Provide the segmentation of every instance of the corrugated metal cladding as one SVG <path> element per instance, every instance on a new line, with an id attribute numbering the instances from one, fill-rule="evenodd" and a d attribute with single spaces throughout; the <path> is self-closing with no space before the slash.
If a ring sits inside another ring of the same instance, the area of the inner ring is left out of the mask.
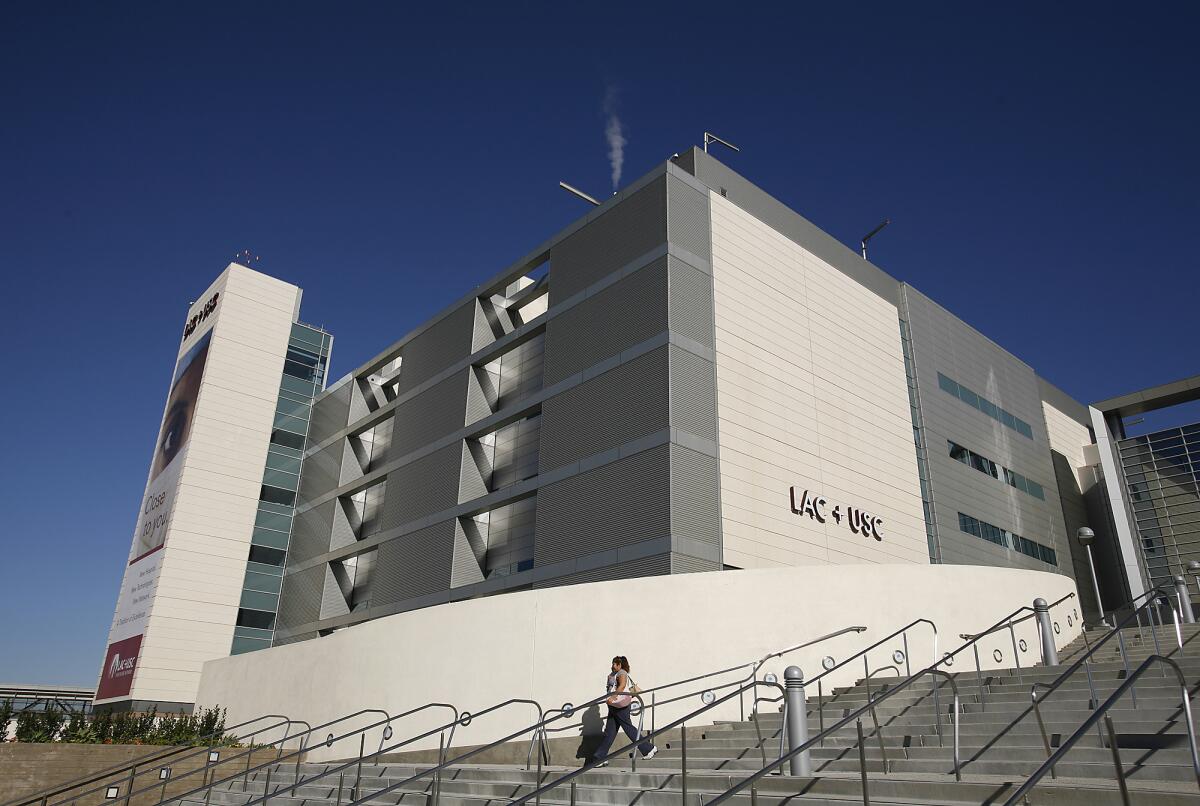
<path id="1" fill-rule="evenodd" d="M 330 566 L 326 563 L 324 581 L 321 600 L 320 615 L 322 619 L 338 617 L 349 613 L 349 608 L 344 595 Z"/>
<path id="2" fill-rule="evenodd" d="M 468 386 L 471 374 L 470 368 L 464 368 L 396 407 L 392 436 L 391 452 L 393 456 L 400 457 L 463 428 Z"/>
<path id="3" fill-rule="evenodd" d="M 673 176 L 668 176 L 667 185 L 669 194 L 668 209 L 668 233 L 671 241 L 699 257 L 710 259 L 711 253 L 711 221 L 708 196 Z"/>
<path id="4" fill-rule="evenodd" d="M 383 543 L 379 546 L 370 599 L 373 607 L 401 602 L 407 599 L 449 589 L 456 521 L 452 519 Z"/>
<path id="5" fill-rule="evenodd" d="M 319 618 L 326 570 L 326 565 L 322 564 L 284 577 L 276 627 L 277 631 L 286 630 L 315 622 Z"/>
<path id="6" fill-rule="evenodd" d="M 355 422 L 369 414 L 373 409 L 372 405 L 373 399 L 369 404 L 367 396 L 374 394 L 369 389 L 369 382 L 364 379 L 355 378 L 347 385 L 351 388 L 350 404 L 348 418 L 348 422 Z"/>
<path id="7" fill-rule="evenodd" d="M 719 522 L 718 462 L 716 458 L 673 444 L 671 448 L 671 531 L 673 536 L 702 542 L 713 546 L 710 571 L 719 568 L 720 527 Z"/>
<path id="8" fill-rule="evenodd" d="M 711 349 L 714 347 L 713 289 L 711 276 L 671 256 L 669 264 L 669 313 L 670 329 Z"/>
<path id="9" fill-rule="evenodd" d="M 337 501 L 331 500 L 303 512 L 299 512 L 294 516 L 286 563 L 289 567 L 305 562 L 328 551 L 335 509 L 338 505 Z"/>
<path id="10" fill-rule="evenodd" d="M 331 391 L 313 404 L 308 437 L 308 445 L 316 445 L 347 426 L 352 383 L 346 383 Z"/>
<path id="11" fill-rule="evenodd" d="M 666 178 L 658 178 L 553 247 L 550 254 L 550 306 L 571 296 L 665 242 L 666 238 Z"/>
<path id="12" fill-rule="evenodd" d="M 415 337 L 401 349 L 402 361 L 397 393 L 403 394 L 471 354 L 477 301 L 473 300 L 466 303 Z"/>
<path id="13" fill-rule="evenodd" d="M 694 573 L 721 570 L 721 562 L 673 553 L 670 557 L 671 563 L 671 573 Z"/>
<path id="14" fill-rule="evenodd" d="M 458 501 L 462 444 L 451 444 L 405 465 L 388 474 L 383 511 L 380 521 L 380 530 L 384 531 L 455 506 Z M 386 564 L 381 556 L 380 565 Z"/>
<path id="15" fill-rule="evenodd" d="M 545 340 L 544 370 L 545 384 L 549 386 L 615 355 L 630 347 L 667 330 L 667 260 L 665 256 L 556 316 L 548 322 Z"/>
<path id="16" fill-rule="evenodd" d="M 461 447 L 461 467 L 458 492 L 458 497 L 455 503 L 470 501 L 488 494 L 488 486 L 468 444 L 464 442 Z"/>
<path id="17" fill-rule="evenodd" d="M 358 521 L 358 514 L 355 510 L 355 503 L 345 498 L 335 499 L 332 515 L 332 526 L 329 536 L 327 550 L 333 550 L 356 543 L 359 538 L 350 522 L 351 512 Z M 366 532 L 361 537 L 367 537 Z M 373 494 L 373 490 L 367 494 Z"/>
<path id="18" fill-rule="evenodd" d="M 670 387 L 671 425 L 675 428 L 714 442 L 717 440 L 716 390 L 715 367 L 712 362 L 677 347 L 670 346 Z"/>
<path id="19" fill-rule="evenodd" d="M 669 445 L 662 445 L 541 488 L 538 494 L 535 539 L 535 565 L 545 565 L 670 535 L 670 498 Z"/>
<path id="20" fill-rule="evenodd" d="M 669 427 L 668 395 L 669 347 L 665 345 L 549 399 L 543 403 L 540 436 L 539 472 L 543 473 L 619 446 Z"/>
<path id="21" fill-rule="evenodd" d="M 545 588 L 566 585 L 669 574 L 672 568 L 671 555 L 662 554 L 570 574 L 534 584 L 533 588 Z M 631 613 L 635 612 L 637 606 L 631 603 Z"/>
<path id="22" fill-rule="evenodd" d="M 299 488 L 299 501 L 310 501 L 338 487 L 342 473 L 342 461 L 346 445 L 346 440 L 338 440 L 306 458 L 303 465 Z"/>
<path id="23" fill-rule="evenodd" d="M 471 351 L 476 351 L 492 343 L 498 337 L 488 320 L 481 304 L 477 299 L 474 308 L 474 315 L 472 332 Z"/>
<path id="24" fill-rule="evenodd" d="M 458 587 L 483 581 L 482 563 L 486 553 L 486 537 L 481 534 L 477 524 L 473 521 L 464 522 L 460 519 L 455 523 L 454 542 L 450 583 L 451 587 Z"/>

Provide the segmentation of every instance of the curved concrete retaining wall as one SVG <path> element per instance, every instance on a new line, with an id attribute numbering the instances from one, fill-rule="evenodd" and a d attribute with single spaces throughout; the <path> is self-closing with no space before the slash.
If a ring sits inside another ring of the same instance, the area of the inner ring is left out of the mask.
<path id="1" fill-rule="evenodd" d="M 212 661 L 204 665 L 197 705 L 227 707 L 230 724 L 265 713 L 279 713 L 317 725 L 363 708 L 383 708 L 393 715 L 434 700 L 475 712 L 509 698 L 534 699 L 547 709 L 600 696 L 612 655 L 628 655 L 636 682 L 646 688 L 746 662 L 852 624 L 867 626 L 867 632 L 847 635 L 766 663 L 759 675 L 774 671 L 782 681 L 785 666 L 798 664 L 810 678 L 819 672 L 823 655 L 841 659 L 920 617 L 937 623 L 939 655 L 960 646 L 959 634 L 979 632 L 1038 596 L 1053 601 L 1075 591 L 1074 580 L 1058 574 L 977 566 L 862 565 L 801 567 L 661 576 L 550 588 L 453 603 L 382 618 L 317 639 Z M 534 706 L 513 705 L 477 719 L 453 737 L 456 746 L 486 743 L 537 721 Z M 980 654 L 984 669 L 1012 668 L 1013 642 L 1006 630 L 983 641 Z M 936 657 L 933 631 L 921 625 L 908 637 L 909 658 L 915 671 Z M 431 711 L 396 722 L 390 745 L 445 721 L 448 711 Z M 1079 635 L 1078 605 L 1073 598 L 1053 610 L 1059 647 Z M 1016 638 L 1027 642 L 1020 664 L 1036 663 L 1040 646 L 1032 619 L 1017 627 Z M 312 750 L 312 758 L 345 758 L 358 753 L 358 737 Z M 698 696 L 658 709 L 658 726 L 701 706 Z M 740 717 L 736 699 L 711 711 L 695 724 Z M 870 669 L 891 664 L 898 638 L 870 653 Z M 829 677 L 829 685 L 845 685 L 864 675 L 857 662 Z M 368 715 L 330 728 L 337 736 L 380 717 Z M 975 670 L 970 650 L 959 657 L 952 671 Z M 585 734 L 603 722 L 594 708 L 583 720 Z M 380 747 L 381 731 L 371 731 L 366 743 L 368 752 Z M 553 734 L 562 738 L 580 733 L 578 716 L 573 727 Z M 403 750 L 438 746 L 436 735 Z M 709 680 L 709 685 L 731 682 L 744 672 Z M 698 691 L 702 683 L 678 691 Z"/>

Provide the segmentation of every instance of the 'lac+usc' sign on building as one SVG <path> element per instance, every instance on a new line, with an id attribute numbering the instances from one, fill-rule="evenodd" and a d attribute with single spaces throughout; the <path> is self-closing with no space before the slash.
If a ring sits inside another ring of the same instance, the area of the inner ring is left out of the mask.
<path id="1" fill-rule="evenodd" d="M 853 533 L 883 541 L 883 519 L 861 508 L 836 504 L 831 505 L 826 497 L 812 493 L 806 489 L 798 495 L 794 486 L 790 490 L 790 509 L 793 514 L 805 516 L 823 525 L 830 520 L 839 525 L 844 521 Z"/>

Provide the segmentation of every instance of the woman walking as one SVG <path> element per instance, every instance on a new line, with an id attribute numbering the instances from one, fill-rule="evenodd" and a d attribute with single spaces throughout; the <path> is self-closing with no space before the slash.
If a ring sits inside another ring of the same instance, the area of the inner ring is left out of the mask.
<path id="1" fill-rule="evenodd" d="M 615 656 L 612 661 L 611 672 L 608 676 L 606 684 L 608 712 L 603 738 L 590 761 L 590 765 L 607 766 L 609 762 L 604 757 L 608 755 L 617 734 L 619 725 L 632 742 L 638 742 L 639 734 L 631 719 L 631 706 L 633 699 L 631 692 L 632 682 L 629 675 L 630 669 L 628 659 L 623 656 Z M 659 750 L 646 739 L 638 744 L 638 749 L 646 759 L 653 758 Z"/>

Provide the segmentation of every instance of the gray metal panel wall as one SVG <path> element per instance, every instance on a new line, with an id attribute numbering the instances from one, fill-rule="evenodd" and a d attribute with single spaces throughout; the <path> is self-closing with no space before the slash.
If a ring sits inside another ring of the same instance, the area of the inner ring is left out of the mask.
<path id="1" fill-rule="evenodd" d="M 718 463 L 715 457 L 674 444 L 670 446 L 671 474 L 671 527 L 674 554 L 691 555 L 697 570 L 719 570 L 721 566 L 720 540 L 719 479 Z"/>
<path id="2" fill-rule="evenodd" d="M 335 511 L 335 507 L 339 506 L 337 500 L 331 500 L 313 508 L 298 513 L 294 516 L 287 558 L 288 567 L 304 562 L 327 552 L 329 548 L 332 527 Z"/>
<path id="3" fill-rule="evenodd" d="M 668 401 L 669 389 L 669 347 L 664 346 L 614 368 L 545 401 L 542 406 L 539 471 L 543 473 L 617 447 L 669 427 Z"/>
<path id="4" fill-rule="evenodd" d="M 671 533 L 669 445 L 662 445 L 541 488 L 538 495 L 535 540 L 535 564 L 542 565 L 627 546 L 647 540 L 666 537 Z"/>
<path id="5" fill-rule="evenodd" d="M 672 345 L 670 349 L 670 421 L 673 428 L 684 431 L 715 443 L 717 439 L 716 388 L 715 365 L 710 361 Z"/>
<path id="6" fill-rule="evenodd" d="M 315 622 L 319 618 L 326 571 L 326 566 L 322 564 L 284 577 L 279 609 L 277 614 L 276 625 L 276 633 Z"/>
<path id="7" fill-rule="evenodd" d="M 385 531 L 454 506 L 458 503 L 462 449 L 461 444 L 452 444 L 405 465 L 388 474 L 383 511 L 380 521 L 380 530 Z M 382 554 L 378 560 L 381 568 L 388 564 Z"/>
<path id="8" fill-rule="evenodd" d="M 395 603 L 419 596 L 449 589 L 456 522 L 449 520 L 385 542 L 379 546 L 373 579 L 371 601 L 373 607 Z"/>
<path id="9" fill-rule="evenodd" d="M 671 331 L 687 337 L 708 348 L 714 348 L 713 282 L 710 275 L 672 256 L 669 261 L 669 322 Z"/>
<path id="10" fill-rule="evenodd" d="M 325 395 L 317 399 L 313 404 L 309 427 L 308 445 L 318 444 L 347 425 L 350 399 L 353 380 L 348 378 L 346 382 L 332 389 Z"/>
<path id="11" fill-rule="evenodd" d="M 668 326 L 668 259 L 664 256 L 552 318 L 547 324 L 544 352 L 544 383 L 551 385 L 620 353 L 624 350 L 666 330 Z"/>
<path id="12" fill-rule="evenodd" d="M 1045 426 L 1038 380 L 1031 368 L 907 284 L 904 288 L 905 314 L 912 338 L 916 375 L 921 391 L 921 414 L 929 448 L 928 463 L 943 563 L 991 565 L 1055 571 L 1073 576 L 1064 523 Z M 1059 560 L 1057 568 L 962 531 L 957 517 L 960 512 L 1055 549 Z M 948 439 L 1039 483 L 1045 490 L 1044 502 L 949 456 Z M 1034 438 L 1030 440 L 938 387 L 938 371 L 1031 424 Z"/>
<path id="13" fill-rule="evenodd" d="M 671 242 L 706 260 L 711 258 L 710 212 L 708 196 L 674 176 L 667 176 L 668 196 L 668 233 Z"/>
<path id="14" fill-rule="evenodd" d="M 669 574 L 672 570 L 672 555 L 662 554 L 644 558 L 606 566 L 566 575 L 534 584 L 535 589 L 547 588 L 571 584 L 577 584 Z M 635 606 L 630 612 L 637 611 Z"/>
<path id="15" fill-rule="evenodd" d="M 398 389 L 398 394 L 404 394 L 455 363 L 471 354 L 477 302 L 472 300 L 412 339 L 402 350 L 402 361 Z"/>
<path id="16" fill-rule="evenodd" d="M 666 238 L 666 190 L 665 177 L 653 181 L 644 188 L 551 248 L 550 257 L 550 305 L 568 298 L 663 243 Z"/>
<path id="17" fill-rule="evenodd" d="M 470 368 L 464 368 L 396 407 L 390 450 L 393 456 L 400 457 L 464 427 L 468 388 L 471 372 Z"/>
<path id="18" fill-rule="evenodd" d="M 315 499 L 339 486 L 342 475 L 342 461 L 347 445 L 345 440 L 338 440 L 304 459 L 297 498 L 301 503 Z"/>

